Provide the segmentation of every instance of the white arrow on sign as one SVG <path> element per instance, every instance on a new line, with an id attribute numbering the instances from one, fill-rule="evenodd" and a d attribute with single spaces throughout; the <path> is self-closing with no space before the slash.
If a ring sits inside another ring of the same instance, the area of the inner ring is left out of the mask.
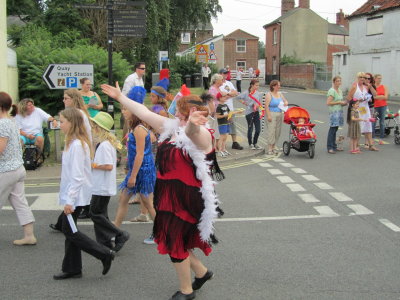
<path id="1" fill-rule="evenodd" d="M 47 68 L 42 77 L 50 89 L 57 89 L 80 88 L 81 86 L 79 80 L 83 78 L 88 78 L 94 84 L 94 73 L 92 64 L 50 64 Z"/>

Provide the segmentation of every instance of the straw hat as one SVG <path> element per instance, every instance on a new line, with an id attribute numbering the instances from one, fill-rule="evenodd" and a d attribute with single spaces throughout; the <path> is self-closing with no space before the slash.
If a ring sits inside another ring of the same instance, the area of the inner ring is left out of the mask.
<path id="1" fill-rule="evenodd" d="M 114 121 L 112 117 L 108 113 L 100 111 L 100 112 L 96 114 L 97 115 L 90 119 L 97 124 L 100 127 L 108 131 L 110 131 L 112 128 L 114 124 Z"/>

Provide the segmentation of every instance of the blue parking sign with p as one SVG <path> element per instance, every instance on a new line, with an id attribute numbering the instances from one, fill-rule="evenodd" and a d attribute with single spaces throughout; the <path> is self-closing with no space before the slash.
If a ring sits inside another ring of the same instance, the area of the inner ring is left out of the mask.
<path id="1" fill-rule="evenodd" d="M 78 81 L 77 77 L 66 77 L 66 88 L 77 88 L 78 86 Z"/>

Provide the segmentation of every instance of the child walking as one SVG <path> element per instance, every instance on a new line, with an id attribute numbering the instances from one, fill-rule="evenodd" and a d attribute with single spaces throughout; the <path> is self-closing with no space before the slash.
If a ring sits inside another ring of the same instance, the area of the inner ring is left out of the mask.
<path id="1" fill-rule="evenodd" d="M 93 122 L 92 131 L 95 144 L 95 153 L 92 165 L 92 180 L 93 184 L 92 193 L 92 198 L 90 204 L 90 215 L 93 222 L 97 242 L 118 252 L 129 238 L 129 233 L 118 228 L 108 219 L 108 206 L 111 196 L 116 195 L 116 164 L 117 158 L 116 153 L 116 149 L 122 147 L 115 136 L 110 131 L 114 124 L 113 118 L 108 114 L 104 112 L 98 112 L 95 117 L 91 118 Z M 115 248 L 111 245 L 111 238 L 115 238 Z"/>
<path id="2" fill-rule="evenodd" d="M 359 101 L 355 100 L 353 100 L 349 102 L 347 118 L 348 128 L 348 136 L 350 139 L 350 153 L 353 154 L 360 154 L 361 152 L 358 146 L 361 133 L 360 121 L 365 121 L 359 117 L 359 113 L 358 111 L 359 105 Z"/>
<path id="3" fill-rule="evenodd" d="M 128 172 L 125 179 L 119 187 L 122 190 L 114 224 L 119 228 L 128 211 L 128 201 L 133 194 L 139 194 L 141 198 L 141 201 L 149 213 L 151 218 L 154 220 L 156 214 L 153 205 L 153 194 L 156 177 L 156 172 L 155 165 L 151 149 L 151 144 L 150 131 L 138 118 L 125 108 L 123 106 L 122 113 L 129 124 L 128 147 Z M 146 239 L 144 243 L 153 243 L 153 240 Z"/>
<path id="4" fill-rule="evenodd" d="M 66 237 L 65 244 L 65 253 L 62 265 L 62 272 L 52 277 L 56 280 L 61 280 L 71 278 L 78 278 L 82 277 L 82 263 L 81 250 L 82 250 L 98 259 L 102 262 L 103 268 L 102 275 L 107 274 L 114 258 L 114 252 L 105 246 L 98 243 L 87 236 L 76 228 L 76 220 L 81 211 L 84 206 L 89 204 L 92 190 L 91 161 L 91 153 L 89 145 L 90 141 L 84 127 L 83 118 L 79 110 L 75 108 L 67 108 L 60 113 L 60 127 L 65 135 L 65 148 L 62 157 L 62 166 L 59 199 L 59 204 L 64 206 L 64 213 L 62 217 L 62 231 Z"/>

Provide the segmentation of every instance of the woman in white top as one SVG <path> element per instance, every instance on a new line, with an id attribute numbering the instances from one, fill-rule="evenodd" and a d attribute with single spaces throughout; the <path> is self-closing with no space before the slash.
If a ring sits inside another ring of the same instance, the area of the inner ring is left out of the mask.
<path id="1" fill-rule="evenodd" d="M 33 232 L 33 224 L 35 220 L 26 199 L 24 191 L 24 181 L 26 174 L 23 164 L 22 155 L 22 150 L 20 144 L 18 127 L 13 119 L 8 114 L 12 104 L 11 96 L 4 92 L 0 92 L 0 210 L 7 199 L 10 202 L 16 213 L 18 220 L 24 231 L 24 238 L 19 240 L 14 240 L 14 245 L 35 245 L 37 241 Z"/>
<path id="2" fill-rule="evenodd" d="M 76 228 L 77 217 L 84 206 L 89 204 L 92 191 L 91 174 L 91 151 L 89 146 L 90 142 L 86 132 L 83 128 L 83 120 L 81 112 L 74 108 L 67 108 L 60 113 L 60 128 L 65 135 L 65 148 L 63 153 L 59 199 L 59 204 L 64 206 L 64 212 L 62 218 L 62 225 L 61 229 L 65 236 L 65 253 L 62 265 L 62 272 L 52 277 L 56 280 L 72 278 L 80 278 L 82 275 L 82 263 L 81 250 L 87 253 L 102 261 L 103 266 L 103 275 L 107 274 L 111 266 L 111 263 L 114 257 L 114 252 L 105 246 L 98 243 L 87 236 Z"/>
<path id="3" fill-rule="evenodd" d="M 375 91 L 372 87 L 370 83 L 365 80 L 366 76 L 365 72 L 357 72 L 357 81 L 353 83 L 346 99 L 350 101 L 354 99 L 359 100 L 359 109 L 358 107 L 359 117 L 364 121 L 360 121 L 361 132 L 365 137 L 368 143 L 369 144 L 365 146 L 371 151 L 379 151 L 374 145 L 374 141 L 372 137 L 372 127 L 371 116 L 368 102 L 369 103 L 372 99 L 371 94 L 368 93 L 370 89 Z"/>

